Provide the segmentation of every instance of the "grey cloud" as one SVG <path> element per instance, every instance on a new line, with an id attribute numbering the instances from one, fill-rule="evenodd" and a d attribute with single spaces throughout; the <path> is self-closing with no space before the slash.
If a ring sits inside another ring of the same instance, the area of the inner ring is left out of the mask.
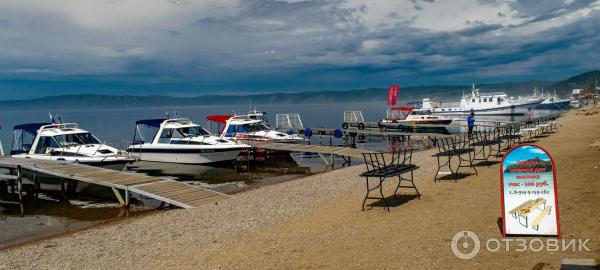
<path id="1" fill-rule="evenodd" d="M 200 85 L 230 85 L 262 87 L 270 82 L 275 86 L 286 80 L 297 82 L 299 88 L 321 84 L 327 86 L 341 80 L 343 86 L 372 84 L 377 85 L 399 75 L 415 83 L 449 81 L 458 78 L 509 78 L 519 72 L 528 72 L 533 75 L 540 69 L 566 73 L 577 68 L 579 60 L 587 64 L 600 59 L 598 53 L 586 48 L 585 44 L 598 44 L 598 11 L 564 26 L 530 34 L 526 37 L 498 33 L 514 30 L 588 6 L 589 2 L 577 1 L 565 7 L 550 1 L 546 7 L 537 7 L 534 2 L 522 1 L 510 5 L 520 17 L 527 18 L 526 23 L 521 25 L 490 24 L 482 21 L 471 21 L 468 27 L 462 30 L 440 32 L 415 28 L 410 18 L 402 18 L 403 10 L 395 10 L 386 15 L 396 23 L 388 27 L 368 28 L 358 18 L 357 14 L 368 12 L 364 5 L 353 8 L 342 7 L 338 1 L 307 1 L 290 3 L 279 1 L 243 1 L 237 12 L 189 17 L 181 26 L 164 25 L 142 28 L 134 33 L 91 30 L 51 13 L 16 10 L 0 13 L 0 26 L 10 30 L 0 32 L 0 60 L 7 65 L 6 70 L 19 70 L 23 71 L 48 70 L 42 75 L 45 79 L 57 76 L 114 81 L 132 81 L 140 83 L 157 83 L 196 82 Z M 0 78 L 37 78 L 33 72 L 7 73 L 0 70 Z M 39 20 L 39 24 L 29 25 L 18 19 L 24 16 L 34 16 Z M 436 5 L 434 1 L 414 1 L 415 5 L 425 8 Z M 173 5 L 189 7 L 190 1 L 170 1 Z M 571 57 L 562 60 L 561 55 Z"/>

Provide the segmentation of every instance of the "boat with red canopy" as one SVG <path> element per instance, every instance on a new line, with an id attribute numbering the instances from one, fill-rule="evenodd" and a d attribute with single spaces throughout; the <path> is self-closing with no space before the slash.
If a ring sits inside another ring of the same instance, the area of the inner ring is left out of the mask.
<path id="1" fill-rule="evenodd" d="M 219 129 L 220 137 L 224 139 L 234 139 L 251 140 L 268 141 L 288 143 L 300 143 L 305 141 L 304 139 L 296 134 L 287 134 L 274 130 L 265 123 L 265 121 L 251 117 L 247 115 L 212 115 L 206 117 L 206 121 L 215 122 L 220 126 Z"/>

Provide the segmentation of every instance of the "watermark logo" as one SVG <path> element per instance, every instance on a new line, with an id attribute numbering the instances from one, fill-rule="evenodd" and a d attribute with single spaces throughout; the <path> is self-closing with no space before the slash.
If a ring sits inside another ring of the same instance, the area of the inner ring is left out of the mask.
<path id="1" fill-rule="evenodd" d="M 480 240 L 478 235 L 471 231 L 460 231 L 453 236 L 451 244 L 451 249 L 454 255 L 459 259 L 468 260 L 473 258 L 478 255 L 481 249 L 482 240 L 486 251 L 493 253 L 500 252 L 538 252 L 542 251 L 551 252 L 565 252 L 569 251 L 576 252 L 591 252 L 588 246 L 590 239 L 566 239 L 544 238 L 533 238 L 529 239 L 513 238 L 498 239 L 494 238 Z"/>
<path id="2" fill-rule="evenodd" d="M 468 260 L 473 258 L 479 253 L 480 249 L 480 241 L 478 235 L 471 231 L 462 231 L 455 234 L 452 240 L 451 245 L 451 249 L 454 255 L 459 258 L 464 260 Z"/>

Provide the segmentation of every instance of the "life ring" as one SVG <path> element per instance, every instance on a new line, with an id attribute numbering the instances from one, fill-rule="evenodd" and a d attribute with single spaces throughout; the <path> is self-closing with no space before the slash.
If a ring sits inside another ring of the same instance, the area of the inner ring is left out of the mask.
<path id="1" fill-rule="evenodd" d="M 342 129 L 347 129 L 349 125 L 347 125 L 349 124 L 345 122 L 343 123 L 342 124 Z"/>
<path id="2" fill-rule="evenodd" d="M 358 127 L 359 130 L 364 130 L 365 128 L 365 127 L 364 123 L 359 123 L 357 127 Z"/>

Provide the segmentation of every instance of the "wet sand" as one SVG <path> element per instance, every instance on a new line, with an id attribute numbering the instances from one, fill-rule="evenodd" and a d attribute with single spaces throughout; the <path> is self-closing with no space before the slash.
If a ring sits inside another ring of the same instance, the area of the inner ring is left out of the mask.
<path id="1" fill-rule="evenodd" d="M 0 251 L 0 269 L 109 269 L 120 268 L 145 269 L 149 268 L 170 269 L 329 269 L 334 268 L 355 269 L 480 268 L 507 269 L 530 269 L 539 264 L 545 269 L 558 269 L 563 258 L 600 258 L 600 145 L 600 114 L 588 114 L 572 111 L 560 120 L 559 132 L 547 138 L 539 140 L 538 144 L 548 149 L 555 159 L 557 171 L 562 239 L 589 238 L 590 252 L 488 252 L 484 250 L 474 259 L 467 261 L 457 259 L 450 250 L 450 241 L 456 232 L 470 230 L 478 234 L 481 239 L 502 238 L 497 222 L 500 215 L 499 172 L 498 163 L 489 167 L 478 167 L 479 173 L 461 180 L 433 183 L 434 161 L 431 150 L 415 154 L 414 162 L 422 168 L 414 175 L 423 197 L 402 196 L 388 212 L 379 207 L 364 212 L 360 209 L 364 192 L 364 180 L 357 176 L 365 168 L 355 166 L 260 188 L 237 194 L 232 199 L 195 209 L 167 211 Z M 393 188 L 387 186 L 387 194 L 391 195 Z"/>

